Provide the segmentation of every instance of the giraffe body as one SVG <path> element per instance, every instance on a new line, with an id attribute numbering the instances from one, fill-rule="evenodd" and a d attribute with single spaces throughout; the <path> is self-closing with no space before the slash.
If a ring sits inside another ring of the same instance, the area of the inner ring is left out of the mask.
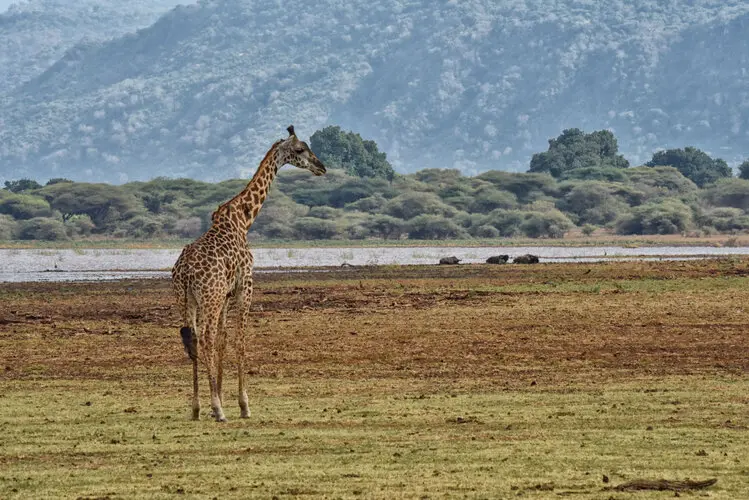
<path id="1" fill-rule="evenodd" d="M 200 416 L 199 383 L 199 363 L 203 364 L 208 375 L 213 415 L 217 421 L 225 421 L 222 404 L 223 360 L 227 344 L 226 321 L 229 310 L 233 308 L 238 311 L 238 327 L 234 336 L 238 373 L 238 395 L 241 418 L 247 418 L 250 414 L 244 376 L 250 308 L 253 289 L 252 273 L 253 257 L 247 242 L 247 232 L 260 211 L 279 168 L 287 163 L 310 170 L 316 175 L 325 174 L 325 167 L 304 142 L 297 139 L 292 126 L 289 130 L 289 137 L 273 144 L 245 189 L 233 198 L 220 206 L 213 214 L 211 227 L 194 242 L 186 246 L 172 269 L 173 289 L 183 323 L 180 332 L 186 350 L 193 363 L 193 386 L 192 417 L 197 420 Z"/>

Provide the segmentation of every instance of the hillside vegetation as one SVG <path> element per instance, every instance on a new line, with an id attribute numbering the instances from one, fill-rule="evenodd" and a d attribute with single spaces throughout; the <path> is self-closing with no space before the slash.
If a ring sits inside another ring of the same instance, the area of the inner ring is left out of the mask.
<path id="1" fill-rule="evenodd" d="M 705 151 L 723 156 L 732 166 L 749 155 L 749 97 L 749 3 L 740 0 L 683 2 L 660 0 L 611 1 L 606 3 L 557 0 L 552 2 L 476 0 L 436 3 L 425 0 L 328 0 L 288 4 L 255 0 L 202 0 L 194 5 L 174 8 L 145 29 L 106 41 L 99 39 L 69 47 L 52 65 L 33 63 L 28 71 L 15 70 L 15 83 L 0 105 L 0 179 L 68 177 L 78 180 L 121 182 L 150 179 L 154 174 L 214 181 L 246 176 L 288 122 L 301 131 L 311 131 L 333 123 L 362 132 L 377 142 L 399 172 L 413 172 L 426 168 L 449 167 L 471 176 L 490 169 L 524 171 L 532 154 L 560 131 L 572 127 L 615 130 L 625 157 L 635 165 L 646 162 L 654 150 L 692 144 Z M 22 20 L 4 17 L 12 47 L 23 47 Z M 9 50 L 10 66 L 21 67 L 29 55 L 22 50 Z M 59 16 L 59 9 L 49 8 L 48 16 Z"/>
<path id="2" fill-rule="evenodd" d="M 375 142 L 333 126 L 313 133 L 310 145 L 330 169 L 324 177 L 314 177 L 308 172 L 288 167 L 279 173 L 270 195 L 250 232 L 253 238 L 280 240 L 346 239 L 452 239 L 509 237 L 560 238 L 577 227 L 586 235 L 602 229 L 621 234 L 731 233 L 749 229 L 749 179 L 734 178 L 726 163 L 692 147 L 656 152 L 648 165 L 632 168 L 618 153 L 617 140 L 611 132 L 570 129 L 549 142 L 548 150 L 533 156 L 529 173 L 517 173 L 492 170 L 469 178 L 456 169 L 424 169 L 409 175 L 397 175 Z M 29 239 L 52 240 L 93 237 L 136 238 L 196 237 L 209 227 L 211 214 L 217 206 L 243 189 L 248 180 L 236 179 L 215 183 L 161 177 L 148 181 L 115 185 L 74 182 L 61 178 L 50 179 L 44 186 L 31 179 L 8 180 L 0 194 L 0 239 Z M 749 177 L 749 160 L 742 165 L 740 176 Z"/>
<path id="3" fill-rule="evenodd" d="M 6 12 L 0 13 L 0 66 L 3 70 L 0 74 L 0 97 L 45 71 L 79 43 L 87 44 L 108 40 L 150 25 L 161 15 L 179 3 L 191 3 L 177 0 L 129 0 L 125 2 L 117 2 L 110 0 L 29 0 L 12 4 Z M 73 49 L 73 54 L 80 49 Z"/>

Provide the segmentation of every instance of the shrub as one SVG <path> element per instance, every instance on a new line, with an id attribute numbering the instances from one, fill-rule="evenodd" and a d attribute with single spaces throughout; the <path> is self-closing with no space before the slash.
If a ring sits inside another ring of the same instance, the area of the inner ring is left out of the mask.
<path id="1" fill-rule="evenodd" d="M 493 226 L 489 225 L 481 225 L 471 231 L 472 235 L 479 238 L 496 238 L 500 236 L 499 230 Z"/>
<path id="2" fill-rule="evenodd" d="M 297 236 L 301 239 L 311 240 L 320 239 L 330 239 L 338 235 L 338 232 L 336 223 L 332 221 L 313 217 L 302 217 L 294 222 L 293 226 Z"/>
<path id="3" fill-rule="evenodd" d="M 352 203 L 346 204 L 344 208 L 348 211 L 357 211 L 369 213 L 377 213 L 383 208 L 387 201 L 381 194 L 377 193 L 375 195 L 360 199 Z"/>
<path id="4" fill-rule="evenodd" d="M 420 215 L 431 215 L 450 216 L 455 214 L 456 210 L 452 207 L 443 203 L 438 196 L 432 193 L 414 192 L 409 192 L 398 196 L 389 201 L 384 208 L 386 214 L 406 220 L 413 218 Z"/>
<path id="5" fill-rule="evenodd" d="M 29 219 L 37 217 L 50 217 L 53 213 L 49 203 L 42 198 L 37 196 L 26 194 L 16 194 L 5 191 L 0 191 L 0 214 L 5 214 L 10 215 L 16 219 Z"/>
<path id="6" fill-rule="evenodd" d="M 464 238 L 468 236 L 465 230 L 450 220 L 440 216 L 427 214 L 420 215 L 408 221 L 407 226 L 408 234 L 409 238 L 416 239 L 436 239 L 459 238 Z"/>
<path id="7" fill-rule="evenodd" d="M 307 215 L 310 217 L 314 217 L 322 219 L 331 220 L 337 220 L 342 217 L 344 213 L 343 210 L 329 207 L 312 207 L 309 211 Z"/>
<path id="8" fill-rule="evenodd" d="M 199 236 L 202 232 L 203 228 L 203 220 L 199 217 L 188 217 L 190 218 L 180 219 L 176 221 L 174 229 L 175 233 L 184 238 L 191 238 Z"/>
<path id="9" fill-rule="evenodd" d="M 470 206 L 470 212 L 487 213 L 499 208 L 504 209 L 509 209 L 516 208 L 518 203 L 517 198 L 514 194 L 507 191 L 502 191 L 492 188 L 478 190 Z"/>
<path id="10" fill-rule="evenodd" d="M 520 226 L 524 219 L 525 212 L 517 210 L 508 210 L 498 209 L 487 215 L 486 224 L 493 226 L 499 231 L 499 235 L 503 237 L 510 237 L 518 235 L 521 231 Z"/>
<path id="11" fill-rule="evenodd" d="M 7 215 L 0 215 L 0 240 L 11 240 L 17 237 L 18 228 L 18 224 L 11 216 Z"/>
<path id="12" fill-rule="evenodd" d="M 18 237 L 23 240 L 38 240 L 51 241 L 64 240 L 68 239 L 64 224 L 61 220 L 41 217 L 35 217 L 21 222 Z"/>
<path id="13" fill-rule="evenodd" d="M 562 238 L 574 225 L 567 216 L 557 210 L 552 210 L 547 212 L 528 212 L 524 220 L 520 226 L 521 231 L 527 236 L 533 238 Z"/>
<path id="14" fill-rule="evenodd" d="M 362 224 L 372 236 L 381 237 L 385 239 L 399 239 L 406 231 L 405 226 L 405 222 L 400 219 L 386 215 L 377 215 L 363 222 Z"/>
<path id="15" fill-rule="evenodd" d="M 70 217 L 67 221 L 63 222 L 69 237 L 84 236 L 89 236 L 95 228 L 94 223 L 88 215 L 78 215 Z"/>
<path id="16" fill-rule="evenodd" d="M 738 208 L 744 210 L 749 210 L 749 180 L 733 178 L 720 181 L 705 191 L 703 196 L 711 204 L 717 206 Z"/>
<path id="17" fill-rule="evenodd" d="M 713 228 L 721 232 L 745 231 L 749 229 L 749 216 L 744 213 L 741 209 L 728 207 L 722 207 L 709 210 L 700 217 L 700 225 L 709 228 Z"/>
<path id="18" fill-rule="evenodd" d="M 679 200 L 671 198 L 658 202 L 652 202 L 633 208 L 631 213 L 620 217 L 616 222 L 615 226 L 617 234 L 678 234 L 688 229 L 692 221 L 692 213 L 689 207 Z"/>

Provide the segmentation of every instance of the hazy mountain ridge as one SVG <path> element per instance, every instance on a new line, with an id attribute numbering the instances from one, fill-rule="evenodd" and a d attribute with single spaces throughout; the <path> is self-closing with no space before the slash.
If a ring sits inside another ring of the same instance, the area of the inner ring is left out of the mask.
<path id="1" fill-rule="evenodd" d="M 43 178 L 60 175 L 109 180 L 178 174 L 214 180 L 246 173 L 291 121 L 304 136 L 332 122 L 374 138 L 401 170 L 457 166 L 467 173 L 493 168 L 525 170 L 531 153 L 545 149 L 546 140 L 568 127 L 613 128 L 623 152 L 635 163 L 647 160 L 656 147 L 695 145 L 731 160 L 749 156 L 749 96 L 748 5 L 743 3 L 638 1 L 634 2 L 495 2 L 490 0 L 450 1 L 438 5 L 422 0 L 330 1 L 291 7 L 254 1 L 208 0 L 170 11 L 150 27 L 112 41 L 76 47 L 45 72 L 21 87 L 1 109 L 5 127 L 0 128 L 0 176 L 11 169 Z M 73 165 L 89 169 L 88 176 L 72 169 Z"/>
<path id="2" fill-rule="evenodd" d="M 4 68 L 0 76 L 0 96 L 39 74 L 53 64 L 71 47 L 83 41 L 91 42 L 107 40 L 152 24 L 159 16 L 177 4 L 180 0 L 140 0 L 121 2 L 94 0 L 33 0 L 14 4 L 5 12 L 0 13 L 0 67 Z"/>

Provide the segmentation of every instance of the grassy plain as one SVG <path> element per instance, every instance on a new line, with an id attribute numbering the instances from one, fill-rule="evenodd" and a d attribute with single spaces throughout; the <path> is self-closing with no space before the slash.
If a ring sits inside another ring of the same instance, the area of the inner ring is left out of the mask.
<path id="1" fill-rule="evenodd" d="M 623 262 L 594 264 L 484 265 L 349 268 L 334 272 L 258 274 L 251 338 L 251 419 L 239 420 L 231 375 L 227 381 L 227 424 L 189 420 L 190 365 L 181 347 L 168 281 L 152 280 L 89 284 L 3 284 L 0 288 L 0 498 L 319 498 L 623 498 L 666 498 L 674 492 L 620 493 L 609 488 L 634 479 L 719 479 L 714 487 L 685 495 L 749 499 L 749 260 L 729 259 L 682 262 Z"/>

